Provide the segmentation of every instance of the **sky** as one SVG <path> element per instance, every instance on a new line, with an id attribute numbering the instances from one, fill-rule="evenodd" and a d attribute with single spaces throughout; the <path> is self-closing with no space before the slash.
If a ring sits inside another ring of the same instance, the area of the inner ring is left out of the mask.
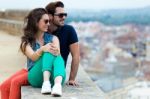
<path id="1" fill-rule="evenodd" d="M 150 0 L 60 0 L 64 2 L 66 10 L 67 9 L 75 9 L 92 10 L 100 10 L 117 9 L 127 9 L 138 8 L 142 8 L 148 6 L 150 6 Z M 45 7 L 45 5 L 52 1 L 57 1 L 55 0 L 0 0 L 1 4 L 0 2 L 0 9 L 32 9 L 38 7 Z"/>

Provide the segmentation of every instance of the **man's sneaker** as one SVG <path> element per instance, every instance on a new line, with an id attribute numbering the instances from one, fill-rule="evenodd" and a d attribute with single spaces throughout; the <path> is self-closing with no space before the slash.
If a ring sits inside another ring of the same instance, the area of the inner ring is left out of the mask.
<path id="1" fill-rule="evenodd" d="M 50 94 L 51 92 L 51 85 L 49 81 L 47 81 L 43 82 L 43 83 L 41 91 L 42 94 Z"/>
<path id="2" fill-rule="evenodd" d="M 62 96 L 62 88 L 61 84 L 55 84 L 52 89 L 52 90 L 51 94 L 56 97 L 58 97 Z"/>

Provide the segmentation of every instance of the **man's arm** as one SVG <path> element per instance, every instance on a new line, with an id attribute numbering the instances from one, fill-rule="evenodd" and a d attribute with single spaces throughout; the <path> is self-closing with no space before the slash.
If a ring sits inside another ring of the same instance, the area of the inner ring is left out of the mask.
<path id="1" fill-rule="evenodd" d="M 71 57 L 72 55 L 71 69 L 69 78 L 69 82 L 67 82 L 71 85 L 77 85 L 77 82 L 76 84 L 75 80 L 78 70 L 79 65 L 80 57 L 79 45 L 77 41 L 76 43 L 71 44 L 70 47 Z"/>

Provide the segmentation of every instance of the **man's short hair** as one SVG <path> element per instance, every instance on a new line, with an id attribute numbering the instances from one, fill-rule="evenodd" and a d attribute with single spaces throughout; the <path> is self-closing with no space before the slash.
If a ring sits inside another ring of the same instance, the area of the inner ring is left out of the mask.
<path id="1" fill-rule="evenodd" d="M 57 2 L 50 2 L 45 8 L 48 12 L 48 14 L 50 14 L 54 15 L 55 11 L 57 7 L 61 7 L 64 8 L 64 6 L 63 2 L 59 1 L 55 1 Z"/>

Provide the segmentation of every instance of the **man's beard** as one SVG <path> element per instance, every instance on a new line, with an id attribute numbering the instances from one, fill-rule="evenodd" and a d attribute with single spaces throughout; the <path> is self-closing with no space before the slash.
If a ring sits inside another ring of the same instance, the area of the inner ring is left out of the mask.
<path id="1" fill-rule="evenodd" d="M 64 25 L 63 23 L 63 25 L 57 24 L 54 22 L 53 23 L 54 25 L 59 28 L 60 27 Z M 60 20 L 60 22 L 63 21 L 64 24 L 64 19 L 62 20 Z"/>
<path id="2" fill-rule="evenodd" d="M 59 28 L 60 27 L 62 26 L 54 23 L 53 23 L 55 26 Z"/>

